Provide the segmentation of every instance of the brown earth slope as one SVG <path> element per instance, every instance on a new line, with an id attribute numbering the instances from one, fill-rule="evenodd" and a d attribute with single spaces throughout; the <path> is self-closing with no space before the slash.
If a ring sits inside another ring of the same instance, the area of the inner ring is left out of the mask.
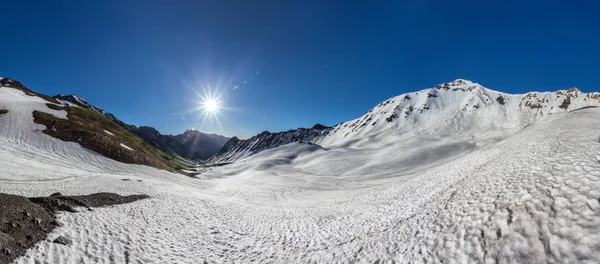
<path id="1" fill-rule="evenodd" d="M 187 168 L 173 156 L 164 153 L 150 145 L 143 140 L 112 121 L 106 117 L 90 109 L 71 106 L 64 106 L 48 103 L 47 106 L 54 110 L 63 110 L 67 111 L 67 119 L 58 118 L 50 114 L 39 111 L 33 111 L 34 122 L 45 125 L 44 133 L 64 141 L 76 142 L 85 147 L 109 158 L 125 163 L 146 165 L 174 172 L 181 173 L 181 169 Z"/>

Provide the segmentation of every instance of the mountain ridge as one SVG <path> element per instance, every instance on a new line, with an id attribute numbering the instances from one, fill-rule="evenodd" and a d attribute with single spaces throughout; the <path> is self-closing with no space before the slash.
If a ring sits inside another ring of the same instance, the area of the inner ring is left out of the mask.
<path id="1" fill-rule="evenodd" d="M 226 163 L 236 161 L 270 148 L 293 142 L 305 141 L 326 146 L 345 144 L 365 146 L 371 141 L 387 137 L 400 137 L 406 134 L 440 136 L 462 135 L 473 138 L 488 139 L 498 138 L 518 130 L 554 113 L 573 110 L 583 107 L 600 105 L 600 93 L 596 92 L 583 93 L 577 87 L 551 92 L 530 92 L 522 94 L 509 94 L 489 89 L 477 83 L 463 79 L 457 79 L 453 81 L 439 84 L 433 87 L 394 96 L 378 104 L 360 117 L 340 123 L 320 134 L 309 137 L 300 137 L 292 138 L 288 134 L 303 133 L 300 129 L 270 134 L 259 134 L 247 140 L 239 140 L 226 144 L 227 149 L 223 149 L 210 160 L 215 163 Z M 272 143 L 280 139 L 283 135 L 287 135 L 285 140 L 280 143 Z"/>
<path id="2" fill-rule="evenodd" d="M 68 105 L 82 107 L 91 109 L 101 114 L 110 119 L 124 128 L 140 137 L 166 153 L 178 155 L 184 158 L 195 160 L 206 160 L 215 154 L 227 142 L 221 138 L 229 138 L 215 134 L 208 134 L 197 131 L 207 136 L 205 138 L 197 138 L 192 141 L 185 141 L 181 138 L 190 132 L 188 130 L 181 134 L 173 135 L 168 135 L 160 133 L 157 129 L 147 126 L 138 126 L 127 124 L 119 119 L 113 114 L 98 106 L 89 104 L 86 100 L 74 94 L 60 94 L 52 97 L 64 105 Z"/>

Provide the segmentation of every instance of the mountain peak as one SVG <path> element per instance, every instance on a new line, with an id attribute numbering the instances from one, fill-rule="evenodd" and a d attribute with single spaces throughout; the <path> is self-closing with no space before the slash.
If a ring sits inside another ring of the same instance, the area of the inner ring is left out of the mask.
<path id="1" fill-rule="evenodd" d="M 208 134 L 195 129 L 196 128 L 190 128 L 192 129 L 187 129 L 184 133 L 176 135 L 170 136 L 186 147 L 187 153 L 183 156 L 187 158 L 194 159 L 198 159 L 205 160 L 211 157 L 219 151 L 227 142 L 230 138 L 223 136 L 215 134 Z"/>
<path id="2" fill-rule="evenodd" d="M 85 100 L 81 98 L 74 94 L 61 94 L 53 96 L 54 99 L 56 99 L 62 103 L 68 105 L 74 105 L 86 108 L 92 108 L 92 106 Z"/>
<path id="3" fill-rule="evenodd" d="M 455 79 L 457 80 L 436 85 L 434 88 L 439 90 L 441 89 L 445 90 L 460 91 L 471 91 L 483 87 L 479 84 L 465 79 Z"/>

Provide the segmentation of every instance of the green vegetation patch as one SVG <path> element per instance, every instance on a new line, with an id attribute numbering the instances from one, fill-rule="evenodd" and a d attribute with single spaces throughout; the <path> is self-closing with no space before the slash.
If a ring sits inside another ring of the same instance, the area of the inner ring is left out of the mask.
<path id="1" fill-rule="evenodd" d="M 58 118 L 50 114 L 39 111 L 33 111 L 34 123 L 42 124 L 47 127 L 43 132 L 51 136 L 65 141 L 76 142 L 87 148 L 114 160 L 126 163 L 146 165 L 174 172 L 181 173 L 181 169 L 188 168 L 173 157 L 164 153 L 148 144 L 140 138 L 126 130 L 111 120 L 91 109 L 79 107 L 66 106 L 62 107 L 51 104 L 47 104 L 49 108 L 60 107 L 60 110 L 66 110 L 68 120 Z"/>

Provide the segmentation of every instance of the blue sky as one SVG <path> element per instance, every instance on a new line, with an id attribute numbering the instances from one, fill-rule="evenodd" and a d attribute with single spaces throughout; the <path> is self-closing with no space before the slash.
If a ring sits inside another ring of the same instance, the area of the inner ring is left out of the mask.
<path id="1" fill-rule="evenodd" d="M 493 89 L 513 93 L 535 90 L 556 90 L 576 86 L 585 91 L 600 90 L 597 80 L 600 75 L 600 5 L 593 1 L 351 1 L 199 1 L 14 1 L 2 4 L 0 55 L 0 76 L 18 78 L 33 90 L 47 94 L 74 93 L 115 114 L 129 124 L 153 126 L 164 133 L 180 133 L 189 128 L 232 136 L 248 137 L 265 130 L 276 131 L 312 126 L 316 123 L 331 125 L 358 117 L 380 102 L 392 96 L 429 87 L 459 78 L 471 79 Z M 199 99 L 194 90 L 202 92 L 202 87 L 208 87 L 221 93 L 222 104 L 231 110 L 221 112 L 218 118 L 220 125 L 211 118 L 204 120 L 202 113 L 184 111 L 199 106 Z"/>

